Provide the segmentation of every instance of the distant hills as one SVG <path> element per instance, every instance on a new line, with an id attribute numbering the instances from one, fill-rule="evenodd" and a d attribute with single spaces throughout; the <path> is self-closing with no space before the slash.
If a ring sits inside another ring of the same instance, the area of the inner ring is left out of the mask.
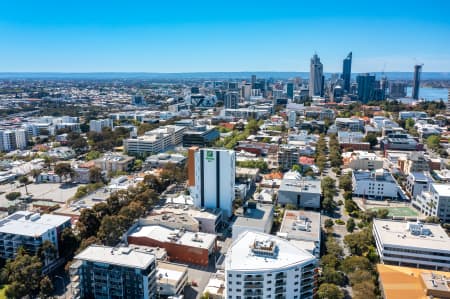
<path id="1" fill-rule="evenodd" d="M 255 75 L 259 78 L 290 79 L 288 78 L 299 77 L 306 79 L 310 76 L 308 72 L 201 72 L 179 73 L 157 73 L 135 72 L 103 72 L 81 73 L 36 72 L 0 72 L 0 79 L 81 79 L 96 80 L 127 79 L 155 79 L 170 80 L 209 79 L 213 80 L 234 79 L 250 79 L 251 75 Z M 450 72 L 422 72 L 422 80 L 450 80 Z M 413 76 L 413 72 L 386 72 L 384 75 L 390 80 L 412 80 Z M 383 73 L 378 72 L 374 72 L 378 79 Z M 325 73 L 325 75 L 328 79 L 333 73 Z M 356 78 L 357 73 L 351 75 Z"/>

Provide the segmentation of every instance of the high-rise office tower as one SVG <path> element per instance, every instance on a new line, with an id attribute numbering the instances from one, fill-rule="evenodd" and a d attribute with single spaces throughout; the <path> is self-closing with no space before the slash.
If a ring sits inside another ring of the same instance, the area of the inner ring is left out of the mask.
<path id="1" fill-rule="evenodd" d="M 351 73 L 352 57 L 352 53 L 351 51 L 343 61 L 343 67 L 342 78 L 344 82 L 343 87 L 346 93 L 350 91 Z"/>
<path id="2" fill-rule="evenodd" d="M 309 95 L 310 97 L 317 96 L 322 96 L 323 94 L 323 80 L 324 82 L 323 73 L 323 65 L 320 61 L 320 59 L 317 54 L 313 54 L 315 55 L 311 58 L 310 68 L 309 87 Z"/>
<path id="3" fill-rule="evenodd" d="M 252 89 L 253 88 L 255 88 L 256 80 L 256 75 L 252 75 L 251 78 Z"/>
<path id="4" fill-rule="evenodd" d="M 376 85 L 375 76 L 368 73 L 364 74 L 362 74 L 357 76 L 357 86 L 358 100 L 364 103 L 366 103 L 371 100 L 374 99 L 375 85 Z"/>
<path id="5" fill-rule="evenodd" d="M 144 98 L 142 94 L 135 94 L 137 95 L 133 95 L 132 98 L 131 104 L 133 105 L 137 105 L 138 106 L 146 104 L 144 102 Z"/>
<path id="6" fill-rule="evenodd" d="M 292 82 L 288 82 L 286 85 L 286 92 L 287 96 L 289 99 L 293 99 L 294 95 L 294 83 Z"/>
<path id="7" fill-rule="evenodd" d="M 390 98 L 397 99 L 399 98 L 406 97 L 407 93 L 407 87 L 406 83 L 400 82 L 390 82 L 389 87 L 389 94 Z"/>
<path id="8" fill-rule="evenodd" d="M 416 100 L 420 99 L 419 98 L 420 80 L 421 79 L 422 65 L 415 65 L 414 68 L 413 88 L 412 93 L 412 98 Z"/>
<path id="9" fill-rule="evenodd" d="M 188 153 L 188 165 L 189 185 L 191 188 L 191 193 L 196 207 L 209 208 L 220 208 L 226 217 L 232 216 L 232 206 L 235 196 L 235 152 L 232 150 L 207 148 L 203 149 L 192 147 Z"/>
<path id="10" fill-rule="evenodd" d="M 239 99 L 240 97 L 238 92 L 227 92 L 225 96 L 224 103 L 224 107 L 226 108 L 237 109 L 238 107 Z"/>

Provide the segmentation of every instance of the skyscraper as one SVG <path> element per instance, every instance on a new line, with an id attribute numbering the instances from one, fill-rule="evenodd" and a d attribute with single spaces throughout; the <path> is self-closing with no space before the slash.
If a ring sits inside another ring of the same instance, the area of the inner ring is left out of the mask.
<path id="1" fill-rule="evenodd" d="M 225 108 L 237 109 L 240 97 L 238 92 L 234 92 L 234 91 L 232 92 L 227 92 L 225 96 L 224 103 Z"/>
<path id="2" fill-rule="evenodd" d="M 309 95 L 310 97 L 317 96 L 322 96 L 323 94 L 323 80 L 324 82 L 323 73 L 323 65 L 320 61 L 320 59 L 317 54 L 313 54 L 315 55 L 311 58 L 310 68 L 309 89 Z"/>
<path id="3" fill-rule="evenodd" d="M 422 67 L 422 65 L 415 65 L 414 68 L 413 88 L 412 93 L 412 98 L 418 101 L 419 97 L 420 82 Z"/>
<path id="4" fill-rule="evenodd" d="M 351 72 L 352 58 L 352 53 L 351 51 L 343 61 L 343 67 L 342 78 L 344 82 L 343 86 L 345 91 L 345 92 L 349 92 L 350 90 Z"/>
<path id="5" fill-rule="evenodd" d="M 191 193 L 195 207 L 210 208 L 221 208 L 226 217 L 230 217 L 232 213 L 232 206 L 235 196 L 235 192 L 234 188 L 235 182 L 235 152 L 232 150 L 207 148 L 202 149 L 191 147 L 188 154 L 189 159 L 188 163 L 189 171 L 189 184 L 191 187 Z M 194 169 L 191 169 L 192 165 Z"/>
<path id="6" fill-rule="evenodd" d="M 286 86 L 286 92 L 287 96 L 289 99 L 293 99 L 294 95 L 294 83 L 292 82 L 288 82 Z"/>
<path id="7" fill-rule="evenodd" d="M 369 101 L 374 99 L 375 86 L 376 82 L 375 80 L 375 76 L 368 73 L 364 74 L 361 74 L 357 76 L 357 84 L 358 100 L 364 103 L 366 103 Z"/>

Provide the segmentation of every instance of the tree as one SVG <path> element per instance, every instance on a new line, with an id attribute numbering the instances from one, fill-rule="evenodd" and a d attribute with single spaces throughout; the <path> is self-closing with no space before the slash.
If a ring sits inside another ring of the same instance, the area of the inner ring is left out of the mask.
<path id="1" fill-rule="evenodd" d="M 120 210 L 119 215 L 124 217 L 126 220 L 126 222 L 130 224 L 135 220 L 145 215 L 146 209 L 141 202 L 133 201 L 129 204 L 129 205 L 125 206 Z"/>
<path id="2" fill-rule="evenodd" d="M 7 282 L 10 284 L 6 291 L 6 296 L 9 298 L 21 298 L 27 295 L 36 295 L 39 291 L 42 268 L 42 263 L 38 257 L 28 255 L 22 247 L 18 251 L 15 259 L 8 260 L 3 270 L 3 277 L 7 277 Z"/>
<path id="3" fill-rule="evenodd" d="M 338 259 L 338 257 L 332 254 L 328 253 L 324 255 L 323 255 L 320 260 L 320 266 L 323 268 L 329 268 L 336 269 L 338 266 L 340 262 Z"/>
<path id="4" fill-rule="evenodd" d="M 15 192 L 11 192 L 5 195 L 6 199 L 11 200 L 9 201 L 13 201 L 15 200 L 21 196 L 21 192 L 13 191 Z"/>
<path id="5" fill-rule="evenodd" d="M 440 221 L 439 217 L 435 216 L 427 216 L 425 220 L 426 223 L 440 223 Z"/>
<path id="6" fill-rule="evenodd" d="M 349 256 L 344 259 L 341 264 L 341 270 L 347 274 L 354 272 L 358 270 L 370 270 L 371 268 L 371 264 L 369 260 L 366 257 L 353 255 L 355 256 Z"/>
<path id="7" fill-rule="evenodd" d="M 85 160 L 88 161 L 94 160 L 100 158 L 101 154 L 100 152 L 93 150 L 91 151 L 89 151 L 86 155 Z"/>
<path id="8" fill-rule="evenodd" d="M 44 265 L 48 265 L 49 264 L 54 260 L 56 259 L 57 255 L 57 250 L 53 243 L 48 240 L 45 240 L 42 244 L 38 250 L 37 255 L 40 258 Z"/>
<path id="9" fill-rule="evenodd" d="M 378 209 L 376 212 L 376 217 L 382 219 L 386 219 L 388 217 L 389 211 L 388 209 L 382 208 L 383 209 Z"/>
<path id="10" fill-rule="evenodd" d="M 27 176 L 22 176 L 19 178 L 19 182 L 24 185 L 26 193 L 27 194 L 28 194 L 27 185 L 27 184 L 31 183 L 30 182 Z"/>
<path id="11" fill-rule="evenodd" d="M 431 135 L 426 139 L 426 143 L 429 148 L 433 150 L 438 150 L 440 147 L 440 137 L 436 135 Z"/>
<path id="12" fill-rule="evenodd" d="M 409 118 L 405 120 L 405 129 L 409 131 L 414 128 L 415 123 L 413 119 L 411 118 Z"/>
<path id="13" fill-rule="evenodd" d="M 323 283 L 328 283 L 337 285 L 342 286 L 345 284 L 345 277 L 343 273 L 335 270 L 335 269 L 330 267 L 326 267 L 322 269 L 322 274 L 319 280 Z"/>
<path id="14" fill-rule="evenodd" d="M 352 286 L 353 296 L 354 299 L 376 299 L 377 297 L 375 293 L 376 288 L 374 283 L 372 282 L 374 281 L 363 281 Z"/>
<path id="15" fill-rule="evenodd" d="M 55 172 L 61 179 L 66 178 L 67 178 L 67 176 L 73 177 L 74 173 L 74 172 L 70 164 L 68 163 L 59 163 L 55 166 L 54 170 Z"/>
<path id="16" fill-rule="evenodd" d="M 44 298 L 49 298 L 51 295 L 53 291 L 53 286 L 52 282 L 48 276 L 46 276 L 42 278 L 39 285 L 40 292 L 39 293 L 39 297 Z"/>
<path id="17" fill-rule="evenodd" d="M 259 131 L 260 127 L 260 126 L 256 120 L 254 119 L 249 119 L 245 128 L 250 134 L 255 134 Z"/>
<path id="18" fill-rule="evenodd" d="M 372 246 L 373 244 L 373 238 L 372 233 L 370 228 L 366 228 L 358 232 L 355 232 L 344 237 L 344 244 L 349 248 L 351 253 L 357 255 L 361 256 L 367 254 Z"/>
<path id="19" fill-rule="evenodd" d="M 325 228 L 329 229 L 330 228 L 334 225 L 334 221 L 331 219 L 326 219 L 324 223 Z"/>
<path id="20" fill-rule="evenodd" d="M 352 180 L 351 176 L 348 175 L 344 175 L 340 177 L 339 182 L 339 188 L 343 189 L 346 192 L 351 192 L 352 190 Z"/>
<path id="21" fill-rule="evenodd" d="M 97 167 L 91 167 L 89 170 L 89 179 L 91 183 L 97 183 L 102 181 L 102 177 L 103 178 L 101 169 Z"/>
<path id="22" fill-rule="evenodd" d="M 337 259 L 341 259 L 344 255 L 344 253 L 343 249 L 337 242 L 334 238 L 329 238 L 326 242 L 326 250 L 327 254 L 335 256 Z"/>
<path id="23" fill-rule="evenodd" d="M 80 216 L 76 225 L 78 230 L 80 234 L 80 237 L 82 240 L 96 235 L 100 225 L 100 222 L 95 212 L 91 209 L 84 209 L 82 210 L 81 211 Z"/>
<path id="24" fill-rule="evenodd" d="M 336 203 L 333 199 L 332 197 L 326 196 L 322 201 L 322 209 L 326 211 L 328 213 L 332 213 L 336 208 Z"/>
<path id="25" fill-rule="evenodd" d="M 78 238 L 73 232 L 71 228 L 66 228 L 61 232 L 60 239 L 60 252 L 66 256 L 67 257 L 71 258 L 74 254 L 78 248 L 80 244 L 80 242 Z"/>
<path id="26" fill-rule="evenodd" d="M 348 278 L 349 278 L 351 284 L 353 285 L 366 281 L 373 281 L 374 279 L 373 275 L 367 270 L 359 269 L 355 271 L 348 274 Z"/>
<path id="27" fill-rule="evenodd" d="M 324 284 L 321 284 L 317 292 L 317 297 L 320 299 L 342 299 L 344 298 L 344 294 L 340 288 L 334 284 L 326 283 L 322 283 Z"/>
<path id="28" fill-rule="evenodd" d="M 354 231 L 355 227 L 355 222 L 353 218 L 349 218 L 347 222 L 346 227 L 347 231 L 351 233 Z"/>
<path id="29" fill-rule="evenodd" d="M 369 133 L 365 136 L 364 141 L 369 143 L 371 147 L 372 147 L 378 144 L 378 142 L 377 135 L 374 133 Z"/>
<path id="30" fill-rule="evenodd" d="M 41 170 L 39 169 L 32 169 L 30 173 L 34 180 L 36 180 L 39 176 L 41 174 Z"/>
<path id="31" fill-rule="evenodd" d="M 102 219 L 100 227 L 98 231 L 97 236 L 102 242 L 104 244 L 108 246 L 115 246 L 119 242 L 121 237 L 128 227 L 126 227 L 126 221 L 125 217 L 121 216 L 111 216 L 107 215 Z"/>

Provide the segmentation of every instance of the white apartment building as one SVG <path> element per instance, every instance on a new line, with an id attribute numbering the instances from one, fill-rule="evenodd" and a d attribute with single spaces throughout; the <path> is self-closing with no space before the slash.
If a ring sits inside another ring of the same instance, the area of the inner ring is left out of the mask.
<path id="1" fill-rule="evenodd" d="M 173 125 L 166 125 L 158 128 L 147 132 L 142 136 L 135 138 L 124 139 L 124 147 L 126 152 L 130 154 L 136 154 L 141 155 L 152 154 L 162 152 L 181 143 L 182 143 L 183 133 L 188 129 L 185 127 Z"/>
<path id="2" fill-rule="evenodd" d="M 353 194 L 362 197 L 370 199 L 382 199 L 389 198 L 394 199 L 398 198 L 399 188 L 396 182 L 392 176 L 389 172 L 383 169 L 378 169 L 374 171 L 352 171 Z"/>
<path id="3" fill-rule="evenodd" d="M 384 161 L 380 158 L 374 153 L 370 153 L 366 151 L 354 151 L 352 152 L 346 152 L 342 153 L 342 156 L 344 167 L 350 168 L 354 170 L 372 170 L 379 169 L 383 168 Z"/>
<path id="4" fill-rule="evenodd" d="M 27 145 L 27 134 L 26 130 L 22 129 L 14 129 L 12 130 L 0 130 L 0 151 L 4 151 L 6 152 L 18 149 L 25 149 Z"/>
<path id="5" fill-rule="evenodd" d="M 58 237 L 63 229 L 71 226 L 71 217 L 48 214 L 42 214 L 25 211 L 19 211 L 0 220 L 0 257 L 3 259 L 7 259 L 12 258 L 16 255 L 17 251 L 20 247 L 24 247 L 30 253 L 36 254 L 44 241 L 48 240 L 54 245 L 57 251 L 57 256 L 59 256 Z"/>
<path id="6" fill-rule="evenodd" d="M 416 222 L 409 222 L 389 220 L 374 219 L 373 224 L 373 233 L 375 240 L 377 249 L 381 262 L 385 264 L 445 271 L 450 271 L 450 239 L 443 228 L 438 224 L 424 224 Z"/>
<path id="7" fill-rule="evenodd" d="M 194 206 L 198 207 L 215 209 L 220 208 L 226 217 L 232 216 L 232 205 L 235 198 L 235 183 L 236 161 L 235 152 L 232 150 L 206 148 L 208 149 L 199 149 L 194 152 L 194 163 L 189 162 L 189 165 L 194 164 L 194 173 L 190 173 L 190 180 L 195 181 L 190 191 L 194 201 Z"/>
<path id="8" fill-rule="evenodd" d="M 70 268 L 72 298 L 132 298 L 153 299 L 157 297 L 156 282 L 156 256 L 152 253 L 138 248 L 124 247 L 111 247 L 96 245 L 91 245 L 76 256 L 73 263 Z"/>
<path id="9" fill-rule="evenodd" d="M 429 190 L 423 191 L 412 200 L 412 205 L 422 213 L 427 216 L 437 216 L 444 222 L 450 221 L 450 184 L 441 184 L 431 183 L 429 186 Z"/>
<path id="10" fill-rule="evenodd" d="M 317 269 L 317 259 L 308 252 L 293 245 L 287 240 L 259 232 L 247 231 L 239 235 L 238 239 L 233 242 L 228 251 L 225 258 L 225 272 L 226 290 L 227 294 L 225 298 L 231 299 L 248 298 L 282 298 L 297 299 L 304 298 L 308 299 L 313 298 L 316 290 L 315 285 Z"/>
<path id="11" fill-rule="evenodd" d="M 91 120 L 89 124 L 90 127 L 90 131 L 101 133 L 103 128 L 113 128 L 113 120 L 109 118 L 107 119 L 105 119 Z"/>

